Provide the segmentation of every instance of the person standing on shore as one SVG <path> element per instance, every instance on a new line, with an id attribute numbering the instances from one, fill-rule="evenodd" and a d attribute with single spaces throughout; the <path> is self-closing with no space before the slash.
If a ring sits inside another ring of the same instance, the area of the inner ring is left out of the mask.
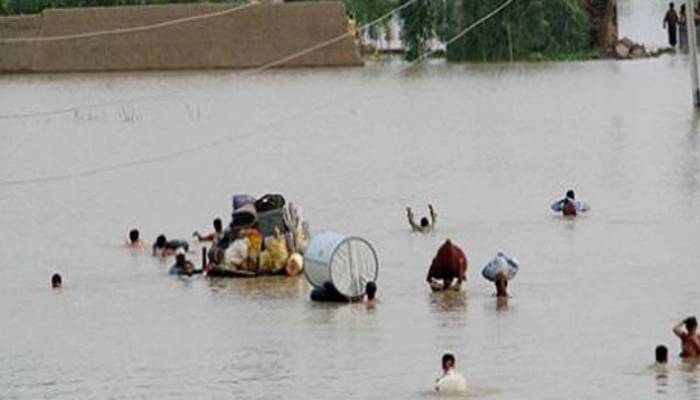
<path id="1" fill-rule="evenodd" d="M 677 41 L 677 28 L 679 20 L 678 14 L 676 13 L 673 2 L 670 2 L 668 10 L 664 17 L 663 26 L 668 31 L 668 35 L 669 45 L 673 48 L 675 48 Z"/>

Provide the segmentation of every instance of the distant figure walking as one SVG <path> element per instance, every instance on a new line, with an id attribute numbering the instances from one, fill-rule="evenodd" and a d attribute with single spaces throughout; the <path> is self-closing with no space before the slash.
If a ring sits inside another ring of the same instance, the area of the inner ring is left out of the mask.
<path id="1" fill-rule="evenodd" d="M 663 26 L 668 32 L 668 39 L 670 47 L 675 47 L 677 42 L 677 28 L 679 21 L 678 15 L 675 10 L 673 2 L 669 3 L 669 8 L 666 13 L 663 22 Z"/>
<path id="2" fill-rule="evenodd" d="M 681 341 L 681 350 L 680 357 L 687 360 L 697 360 L 700 356 L 700 337 L 697 332 L 697 328 L 698 324 L 696 319 L 694 316 L 690 316 L 673 327 L 673 332 Z M 684 331 L 683 327 L 685 327 L 685 331 Z"/>
<path id="3" fill-rule="evenodd" d="M 466 279 L 466 273 L 468 266 L 467 259 L 461 248 L 455 245 L 448 239 L 439 249 L 430 266 L 426 279 L 433 291 L 438 291 L 447 290 L 451 288 L 459 290 L 462 284 Z M 455 279 L 458 281 L 454 284 Z"/>
<path id="4" fill-rule="evenodd" d="M 436 222 L 437 214 L 436 214 L 432 205 L 429 205 L 430 221 L 425 217 L 421 218 L 420 225 L 416 224 L 413 211 L 412 211 L 411 207 L 406 207 L 408 222 L 414 232 L 426 233 L 430 232 L 434 229 Z"/>
<path id="5" fill-rule="evenodd" d="M 455 368 L 455 356 L 449 353 L 445 353 L 442 358 L 442 363 L 443 375 L 437 379 L 435 386 L 435 390 L 442 393 L 463 393 L 468 389 L 464 378 Z"/>
<path id="6" fill-rule="evenodd" d="M 688 47 L 687 24 L 687 20 L 686 5 L 682 4 L 680 8 L 678 26 L 679 24 L 679 46 L 682 52 L 688 52 Z"/>

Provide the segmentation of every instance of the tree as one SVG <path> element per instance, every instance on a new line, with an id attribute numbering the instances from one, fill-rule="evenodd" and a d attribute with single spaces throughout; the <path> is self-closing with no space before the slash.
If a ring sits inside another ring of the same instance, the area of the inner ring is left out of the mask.
<path id="1" fill-rule="evenodd" d="M 513 59 L 535 59 L 543 56 L 582 51 L 588 47 L 589 39 L 588 29 L 589 21 L 581 0 L 514 0 L 508 7 L 448 47 L 447 55 L 449 60 L 491 61 Z M 471 1 L 465 0 L 461 2 L 462 15 L 461 25 L 465 27 L 486 15 L 502 4 L 504 0 L 489 0 Z"/>
<path id="2" fill-rule="evenodd" d="M 402 31 L 402 41 L 405 49 L 404 58 L 409 61 L 412 61 L 423 57 L 429 49 L 429 42 L 436 37 L 438 29 L 444 18 L 443 13 L 445 2 L 441 0 L 416 0 L 413 4 L 401 9 L 399 13 L 401 19 Z M 401 0 L 400 5 L 406 4 L 409 0 Z"/>

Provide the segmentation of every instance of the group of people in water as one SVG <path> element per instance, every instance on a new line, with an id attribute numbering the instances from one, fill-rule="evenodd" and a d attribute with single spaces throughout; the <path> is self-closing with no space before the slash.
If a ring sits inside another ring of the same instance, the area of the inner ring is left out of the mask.
<path id="1" fill-rule="evenodd" d="M 460 247 L 448 239 L 438 250 L 429 267 L 426 280 L 433 292 L 452 290 L 459 290 L 466 279 L 468 264 L 466 255 Z M 153 256 L 166 257 L 174 255 L 174 263 L 169 270 L 169 274 L 186 277 L 207 273 L 206 255 L 203 256 L 202 267 L 198 269 L 192 261 L 186 257 L 191 246 L 187 240 L 179 239 L 169 239 L 163 234 L 159 234 L 150 248 Z M 499 251 L 493 260 L 487 264 L 481 274 L 494 284 L 499 306 L 509 298 L 508 284 L 518 270 L 518 262 Z M 310 295 L 311 300 L 325 302 L 344 302 L 375 301 L 378 285 L 371 281 L 364 284 L 364 295 L 353 298 L 347 298 L 334 287 L 332 282 L 328 282 L 321 288 L 314 288 Z M 442 356 L 443 375 L 437 380 L 435 388 L 439 391 L 462 391 L 466 389 L 465 379 L 456 369 L 455 355 L 447 353 Z M 565 197 L 551 204 L 551 209 L 567 218 L 572 218 L 591 209 L 587 204 L 576 199 L 574 190 L 568 190 Z M 683 354 L 697 357 L 700 353 L 700 340 L 695 332 L 698 322 L 690 318 L 685 321 L 686 332 L 678 326 L 673 329 L 683 342 Z M 433 206 L 428 204 L 429 215 L 416 222 L 415 215 L 410 207 L 406 208 L 407 221 L 412 231 L 424 234 L 432 233 L 436 229 L 437 214 Z M 226 234 L 221 218 L 216 218 L 213 222 L 213 231 L 204 235 L 196 231 L 192 235 L 198 242 L 210 242 L 215 246 Z M 128 234 L 127 247 L 137 250 L 145 250 L 149 247 L 143 240 L 138 229 L 132 229 Z M 62 284 L 62 277 L 56 273 L 51 280 L 52 288 L 60 288 Z"/>
<path id="2" fill-rule="evenodd" d="M 680 352 L 679 356 L 682 360 L 694 363 L 700 363 L 700 335 L 698 332 L 698 323 L 695 316 L 689 316 L 672 327 L 672 331 L 676 337 L 680 340 Z M 655 349 L 655 358 L 657 367 L 665 367 L 668 362 L 668 348 L 664 345 L 658 345 Z"/>

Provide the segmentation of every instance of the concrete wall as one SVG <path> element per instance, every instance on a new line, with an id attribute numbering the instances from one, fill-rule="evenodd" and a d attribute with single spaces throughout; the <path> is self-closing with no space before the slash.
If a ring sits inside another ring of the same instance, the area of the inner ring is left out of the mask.
<path id="1" fill-rule="evenodd" d="M 315 3 L 258 4 L 236 12 L 207 19 L 187 22 L 151 30 L 49 42 L 0 43 L 0 72 L 52 72 L 225 68 L 252 68 L 280 59 L 347 32 L 348 26 L 344 6 L 339 2 L 313 2 Z M 0 18 L 0 37 L 44 37 L 149 25 L 174 19 L 213 12 L 236 6 L 213 4 L 187 4 L 181 5 L 64 9 L 46 10 L 38 16 Z M 295 67 L 355 66 L 363 64 L 353 38 L 348 37 L 338 42 L 287 62 L 282 66 Z"/>

